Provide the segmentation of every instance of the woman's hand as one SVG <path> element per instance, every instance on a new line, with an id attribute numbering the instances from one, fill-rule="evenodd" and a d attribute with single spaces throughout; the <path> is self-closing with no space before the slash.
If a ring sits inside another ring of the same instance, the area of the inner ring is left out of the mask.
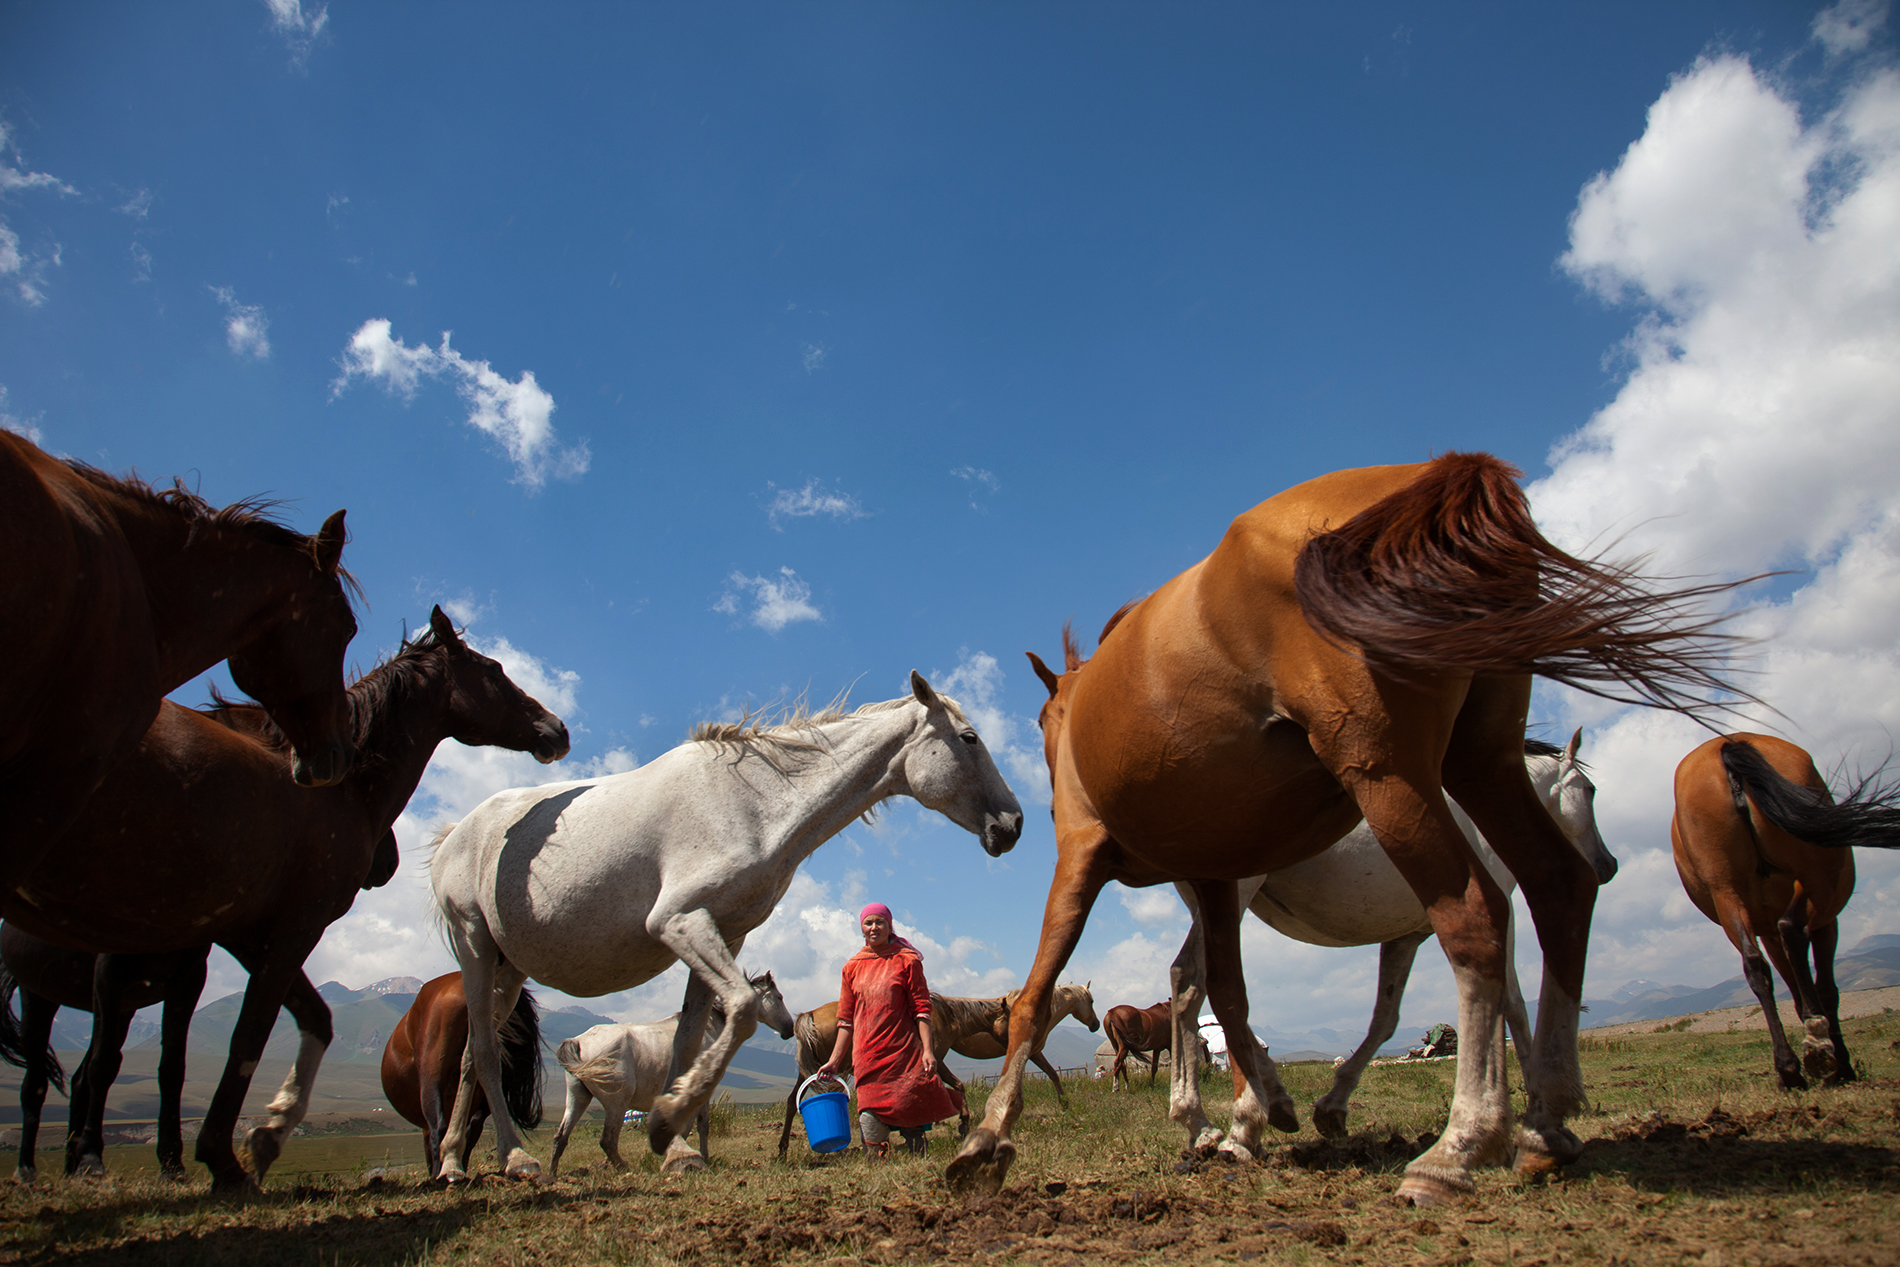
<path id="1" fill-rule="evenodd" d="M 937 1073 L 937 1061 L 931 1048 L 927 1046 L 923 1049 L 921 1060 L 922 1068 L 926 1075 L 933 1076 Z"/>

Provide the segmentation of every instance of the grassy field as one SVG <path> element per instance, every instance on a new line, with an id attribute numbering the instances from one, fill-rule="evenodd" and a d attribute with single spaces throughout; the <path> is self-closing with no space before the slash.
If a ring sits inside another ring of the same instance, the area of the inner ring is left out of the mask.
<path id="1" fill-rule="evenodd" d="M 1278 1144 L 1263 1165 L 1183 1160 L 1181 1135 L 1165 1121 L 1165 1086 L 1114 1096 L 1099 1082 L 1075 1086 L 1069 1113 L 1059 1111 L 1046 1084 L 1035 1085 L 1016 1138 L 1022 1153 L 1007 1189 L 995 1198 L 958 1200 L 941 1184 L 955 1132 L 936 1130 L 930 1158 L 871 1165 L 856 1151 L 816 1158 L 796 1132 L 789 1162 L 776 1161 L 777 1112 L 731 1107 L 715 1131 L 710 1171 L 662 1177 L 648 1156 L 623 1175 L 599 1163 L 597 1125 L 576 1133 L 559 1183 L 541 1186 L 489 1178 L 456 1193 L 429 1187 L 397 1135 L 298 1138 L 259 1196 L 231 1202 L 212 1198 L 203 1179 L 175 1186 L 133 1169 L 135 1148 L 113 1159 L 115 1178 L 79 1184 L 53 1179 L 0 1193 L 0 1259 L 9 1262 L 556 1263 L 900 1263 L 979 1258 L 989 1262 L 1498 1263 L 1900 1263 L 1900 1014 L 1847 1023 L 1862 1082 L 1789 1095 L 1774 1088 L 1765 1035 L 1665 1032 L 1585 1039 L 1582 1055 L 1593 1106 L 1574 1124 L 1589 1146 L 1563 1180 L 1527 1188 L 1503 1171 L 1482 1172 L 1476 1198 L 1421 1212 L 1392 1201 L 1401 1167 L 1442 1124 L 1454 1068 L 1448 1063 L 1374 1067 L 1359 1091 L 1349 1140 L 1320 1142 L 1309 1129 Z M 1329 1082 L 1331 1067 L 1312 1063 L 1283 1070 L 1302 1112 Z M 1224 1080 L 1207 1084 L 1211 1108 L 1224 1096 Z M 545 1161 L 548 1130 L 534 1144 Z"/>

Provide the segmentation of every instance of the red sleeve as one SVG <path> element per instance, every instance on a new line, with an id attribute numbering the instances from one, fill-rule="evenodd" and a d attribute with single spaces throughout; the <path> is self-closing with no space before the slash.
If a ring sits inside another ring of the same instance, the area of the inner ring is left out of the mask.
<path id="1" fill-rule="evenodd" d="M 905 979 L 913 1002 L 915 1015 L 920 1018 L 929 1018 L 931 1014 L 931 1006 L 928 987 L 920 958 L 913 956 L 906 956 Z"/>
<path id="2" fill-rule="evenodd" d="M 852 961 L 847 961 L 842 976 L 841 992 L 838 1000 L 837 1021 L 838 1026 L 849 1029 L 852 1025 L 855 1011 L 856 996 L 852 977 Z"/>

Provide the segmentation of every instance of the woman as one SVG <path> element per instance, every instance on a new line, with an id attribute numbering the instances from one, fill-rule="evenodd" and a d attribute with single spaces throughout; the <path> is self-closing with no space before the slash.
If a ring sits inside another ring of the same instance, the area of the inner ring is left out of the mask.
<path id="1" fill-rule="evenodd" d="M 911 1153 L 925 1153 L 928 1125 L 959 1113 L 961 1106 L 939 1079 L 931 1032 L 931 1005 L 920 954 L 908 941 L 894 934 L 891 911 L 883 903 L 871 903 L 859 915 L 865 946 L 845 963 L 837 1016 L 837 1041 L 832 1055 L 818 1073 L 829 1078 L 848 1064 L 856 1075 L 860 1130 L 869 1157 L 888 1157 L 890 1127 L 899 1128 Z"/>

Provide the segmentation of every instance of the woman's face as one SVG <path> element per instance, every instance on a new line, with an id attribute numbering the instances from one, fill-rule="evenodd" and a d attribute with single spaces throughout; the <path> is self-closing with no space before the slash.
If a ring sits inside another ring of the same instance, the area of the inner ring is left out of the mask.
<path id="1" fill-rule="evenodd" d="M 866 946 L 876 948 L 886 944 L 891 940 L 892 926 L 890 919 L 880 914 L 873 914 L 864 918 L 861 925 Z"/>

